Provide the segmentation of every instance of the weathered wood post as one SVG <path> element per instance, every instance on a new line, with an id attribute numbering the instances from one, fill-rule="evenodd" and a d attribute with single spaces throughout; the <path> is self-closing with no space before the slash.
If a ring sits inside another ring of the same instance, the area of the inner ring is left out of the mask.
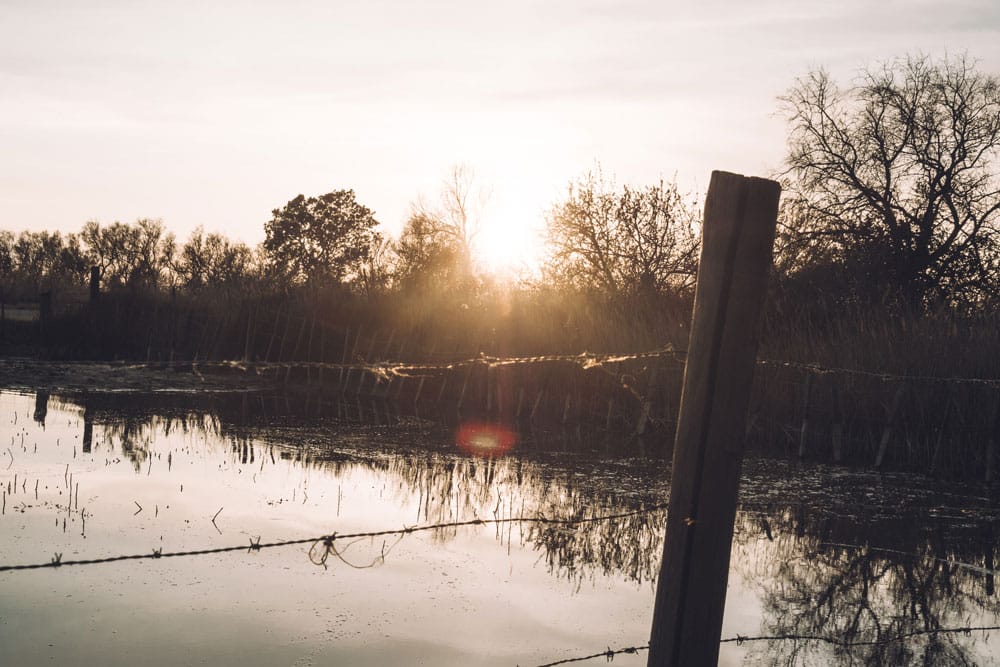
<path id="1" fill-rule="evenodd" d="M 874 464 L 875 468 L 881 470 L 896 424 L 897 415 L 906 389 L 906 384 L 904 383 L 898 386 L 891 402 L 886 408 L 886 422 L 882 433 L 876 458 Z"/>
<path id="2" fill-rule="evenodd" d="M 990 483 L 994 482 L 994 472 L 997 444 L 1000 439 L 1000 390 L 998 390 L 995 396 L 991 418 L 988 424 L 989 431 L 987 437 L 987 443 L 985 469 L 985 474 L 984 478 L 985 482 Z"/>
<path id="3" fill-rule="evenodd" d="M 758 317 L 763 304 L 771 261 L 780 185 L 773 181 L 716 171 L 712 175 L 705 205 L 702 248 L 693 318 L 674 448 L 671 490 L 663 558 L 657 586 L 648 660 L 650 667 L 716 665 L 718 657 L 747 412 L 756 357 Z"/>
<path id="4" fill-rule="evenodd" d="M 44 337 L 48 335 L 52 316 L 52 292 L 50 290 L 39 293 L 39 332 Z"/>
<path id="5" fill-rule="evenodd" d="M 805 456 L 809 433 L 809 419 L 810 417 L 813 375 L 812 371 L 807 370 L 802 402 L 802 420 L 800 430 L 798 457 L 801 461 Z"/>
<path id="6" fill-rule="evenodd" d="M 100 270 L 98 266 L 93 266 L 90 268 L 89 289 L 89 300 L 92 305 L 98 301 L 100 296 Z"/>

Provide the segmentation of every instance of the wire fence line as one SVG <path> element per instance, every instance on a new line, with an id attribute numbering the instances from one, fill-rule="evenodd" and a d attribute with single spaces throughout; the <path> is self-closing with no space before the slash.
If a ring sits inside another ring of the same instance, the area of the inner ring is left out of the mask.
<path id="1" fill-rule="evenodd" d="M 822 635 L 784 634 L 753 636 L 744 636 L 738 634 L 734 637 L 720 639 L 720 644 L 733 643 L 740 645 L 750 642 L 773 641 L 815 641 L 830 644 L 840 648 L 850 648 L 887 645 L 916 637 L 943 634 L 963 634 L 970 635 L 974 632 L 985 632 L 1000 630 L 1000 626 L 968 626 L 962 627 L 938 628 L 912 631 L 874 640 L 855 641 Z M 607 648 L 606 650 L 588 655 L 564 659 L 539 665 L 536 667 L 551 667 L 603 658 L 610 663 L 616 655 L 631 654 L 649 650 L 649 644 L 615 649 Z"/>
<path id="2" fill-rule="evenodd" d="M 560 660 L 539 665 L 536 667 L 554 667 L 561 665 L 587 661 L 599 658 L 605 658 L 607 662 L 612 662 L 615 656 L 625 654 L 634 654 L 650 649 L 647 645 L 622 648 L 620 649 L 612 649 L 609 647 L 604 651 L 588 655 Z"/>
<path id="3" fill-rule="evenodd" d="M 474 414 L 564 431 L 589 423 L 603 433 L 642 437 L 647 431 L 662 433 L 666 444 L 677 421 L 686 351 L 667 347 L 635 353 L 591 353 L 501 357 L 483 354 L 456 360 L 408 362 L 345 355 L 343 362 L 237 360 L 176 362 L 173 370 L 185 370 L 201 378 L 239 373 L 272 384 L 328 387 L 346 397 L 369 398 L 407 411 L 433 406 L 445 420 Z M 869 462 L 879 470 L 900 465 L 946 475 L 981 476 L 987 484 L 995 481 L 1000 455 L 1000 378 L 896 373 L 786 360 L 758 359 L 746 435 L 760 446 L 804 458 Z M 132 368 L 164 368 L 155 364 L 134 364 Z"/>
<path id="4" fill-rule="evenodd" d="M 639 360 L 669 358 L 682 362 L 686 359 L 687 351 L 668 347 L 632 353 L 594 353 L 585 351 L 577 354 L 558 354 L 511 357 L 501 357 L 482 354 L 472 357 L 438 363 L 394 361 L 390 360 L 342 362 L 312 361 L 268 361 L 237 359 L 226 360 L 190 359 L 175 359 L 169 362 L 121 362 L 114 364 L 125 369 L 161 369 L 166 366 L 177 368 L 190 367 L 192 371 L 231 370 L 262 373 L 292 369 L 312 370 L 361 371 L 386 379 L 393 377 L 418 378 L 425 374 L 481 365 L 491 368 L 561 362 L 579 365 L 584 370 Z M 791 368 L 817 375 L 846 375 L 866 377 L 891 382 L 940 383 L 968 384 L 1000 387 L 1000 378 L 901 374 L 875 370 L 830 366 L 817 363 L 761 358 L 756 363 L 760 366 Z M 59 363 L 66 366 L 95 364 L 90 361 L 67 361 Z"/>
<path id="5" fill-rule="evenodd" d="M 49 561 L 17 565 L 0 565 L 0 572 L 31 570 L 69 566 L 82 566 L 124 561 L 183 557 L 240 552 L 252 552 L 264 549 L 310 544 L 310 560 L 317 565 L 324 565 L 329 555 L 341 557 L 341 552 L 336 551 L 335 542 L 339 540 L 371 538 L 389 536 L 404 536 L 412 533 L 472 526 L 515 524 L 577 525 L 614 520 L 656 512 L 668 508 L 665 503 L 631 511 L 581 518 L 557 518 L 547 517 L 540 513 L 534 516 L 487 519 L 475 519 L 458 522 L 450 522 L 365 532 L 340 533 L 286 540 L 262 542 L 259 537 L 244 544 L 194 550 L 166 551 L 155 549 L 151 552 L 89 559 L 62 560 L 62 553 L 55 554 Z"/>
<path id="6" fill-rule="evenodd" d="M 240 552 L 250 553 L 265 549 L 310 544 L 308 553 L 311 563 L 325 567 L 329 556 L 334 556 L 353 568 L 364 569 L 384 562 L 386 554 L 407 535 L 419 532 L 474 526 L 534 523 L 569 526 L 608 521 L 653 513 L 667 509 L 667 504 L 663 503 L 631 511 L 580 518 L 556 518 L 543 515 L 527 516 L 447 522 L 374 531 L 339 533 L 287 540 L 264 542 L 258 537 L 240 545 L 172 552 L 155 549 L 151 552 L 89 559 L 62 560 L 62 553 L 57 553 L 47 562 L 16 565 L 0 565 L 0 572 L 33 570 L 69 566 L 82 566 L 124 561 L 196 556 Z M 749 642 L 772 641 L 816 641 L 844 648 L 885 645 L 925 635 L 983 632 L 1000 630 L 1000 626 L 966 626 L 962 627 L 938 628 L 912 631 L 878 639 L 857 641 L 823 635 L 785 634 L 751 636 L 738 634 L 734 637 L 720 639 L 720 643 L 735 643 L 739 645 Z M 358 566 L 344 559 L 344 552 L 353 542 L 340 549 L 335 546 L 338 541 L 382 537 L 397 536 L 397 541 L 387 549 L 384 544 L 381 553 L 371 564 Z M 616 649 L 609 648 L 600 652 L 546 663 L 537 667 L 551 667 L 603 658 L 610 662 L 618 655 L 633 654 L 650 649 L 647 644 Z"/>

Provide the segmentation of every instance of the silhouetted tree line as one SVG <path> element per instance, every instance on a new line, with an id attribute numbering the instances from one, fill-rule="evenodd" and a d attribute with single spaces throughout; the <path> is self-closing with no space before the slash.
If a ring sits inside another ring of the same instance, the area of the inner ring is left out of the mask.
<path id="1" fill-rule="evenodd" d="M 340 324 L 353 317 L 366 326 L 402 328 L 429 342 L 458 330 L 480 347 L 511 353 L 517 345 L 553 348 L 635 347 L 663 343 L 664 336 L 683 345 L 699 252 L 700 209 L 671 182 L 618 187 L 597 168 L 570 183 L 565 196 L 546 213 L 547 255 L 539 275 L 510 286 L 478 269 L 472 250 L 488 195 L 467 166 L 454 167 L 436 197 L 416 200 L 397 240 L 384 237 L 374 213 L 345 188 L 309 198 L 301 194 L 275 210 L 264 225 L 265 241 L 256 248 L 198 228 L 182 243 L 157 220 L 85 224 L 78 233 L 0 231 L 0 283 L 7 302 L 34 300 L 39 292 L 83 290 L 96 266 L 103 290 L 153 298 L 167 294 L 248 310 L 247 299 L 279 304 L 293 302 L 335 310 Z M 780 102 L 790 125 L 770 322 L 819 323 L 864 312 L 920 314 L 942 309 L 970 311 L 994 303 L 1000 288 L 1000 186 L 995 169 L 1000 142 L 1000 79 L 981 72 L 967 56 L 940 59 L 909 57 L 864 70 L 852 87 L 839 87 L 823 69 L 799 78 Z"/>

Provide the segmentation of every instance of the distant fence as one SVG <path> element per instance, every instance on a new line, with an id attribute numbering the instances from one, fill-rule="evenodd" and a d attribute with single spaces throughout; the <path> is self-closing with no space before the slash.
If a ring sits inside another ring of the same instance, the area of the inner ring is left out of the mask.
<path id="1" fill-rule="evenodd" d="M 1000 379 L 987 378 L 903 376 L 774 360 L 758 360 L 748 426 L 748 440 L 762 448 L 802 459 L 859 462 L 877 469 L 910 468 L 932 473 L 979 476 L 988 483 L 996 478 L 997 441 L 1000 437 Z M 683 352 L 660 350 L 634 354 L 610 355 L 583 354 L 500 359 L 484 356 L 447 363 L 414 365 L 405 363 L 339 364 L 301 363 L 250 365 L 257 371 L 287 382 L 332 386 L 344 394 L 377 396 L 404 405 L 431 405 L 447 411 L 479 414 L 502 421 L 568 429 L 588 428 L 639 436 L 652 431 L 660 442 L 672 443 L 684 366 Z"/>
<path id="2" fill-rule="evenodd" d="M 336 317 L 290 303 L 244 298 L 222 309 L 212 303 L 172 297 L 145 299 L 129 293 L 102 293 L 94 304 L 82 289 L 78 294 L 56 294 L 49 303 L 53 325 L 40 333 L 42 304 L 36 322 L 19 311 L 6 318 L 0 350 L 14 329 L 41 341 L 48 356 L 78 358 L 124 358 L 215 372 L 253 372 L 273 382 L 339 392 L 348 396 L 392 402 L 402 409 L 434 410 L 442 416 L 469 415 L 545 428 L 645 437 L 665 452 L 672 443 L 684 366 L 684 352 L 665 349 L 633 353 L 509 357 L 495 335 L 457 332 L 450 338 L 431 338 L 372 324 L 347 326 L 336 322 Z M 780 360 L 759 360 L 756 369 L 748 429 L 749 441 L 766 450 L 800 458 L 860 463 L 880 469 L 902 468 L 995 481 L 1000 423 L 1000 378 L 909 376 Z"/>

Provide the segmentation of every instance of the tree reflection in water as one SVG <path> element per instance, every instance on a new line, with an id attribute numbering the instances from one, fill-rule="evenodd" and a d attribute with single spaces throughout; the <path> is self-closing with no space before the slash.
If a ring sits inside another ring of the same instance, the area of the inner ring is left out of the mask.
<path id="1" fill-rule="evenodd" d="M 761 634 L 818 637 L 855 644 L 849 647 L 807 639 L 774 640 L 751 648 L 755 663 L 776 665 L 827 664 L 831 662 L 865 665 L 975 665 L 967 636 L 956 633 L 931 633 L 941 628 L 996 624 L 1000 608 L 985 566 L 992 561 L 973 527 L 950 534 L 905 517 L 891 523 L 847 521 L 819 513 L 814 521 L 799 507 L 772 507 L 768 513 L 741 513 L 733 556 L 734 569 L 764 592 Z M 860 546 L 846 546 L 848 541 Z"/>
<path id="2" fill-rule="evenodd" d="M 990 499 L 944 493 L 925 480 L 900 476 L 895 479 L 823 468 L 803 470 L 785 462 L 750 463 L 744 476 L 742 501 L 734 536 L 731 579 L 739 577 L 761 598 L 760 627 L 742 630 L 747 635 L 818 637 L 855 644 L 849 647 L 806 638 L 756 642 L 748 647 L 750 664 L 794 665 L 805 664 L 974 664 L 976 639 L 957 633 L 928 634 L 940 628 L 997 624 L 1000 608 L 995 593 L 993 543 L 997 513 Z M 582 519 L 655 507 L 666 498 L 668 473 L 662 460 L 597 455 L 590 445 L 575 449 L 561 440 L 557 453 L 536 442 L 510 456 L 483 459 L 462 454 L 448 442 L 446 432 L 426 423 L 399 423 L 393 428 L 276 419 L 275 414 L 248 417 L 245 397 L 241 404 L 216 403 L 211 414 L 195 410 L 102 410 L 89 402 L 86 414 L 140 471 L 157 433 L 179 428 L 230 441 L 233 462 L 246 464 L 273 447 L 279 456 L 338 475 L 360 467 L 383 476 L 393 501 L 406 506 L 417 500 L 414 524 L 539 515 L 561 519 Z M 497 527 L 497 540 L 509 548 L 512 540 L 540 552 L 549 572 L 579 587 L 600 577 L 617 577 L 653 590 L 662 552 L 666 510 L 571 526 L 538 524 Z M 433 537 L 443 542 L 455 536 L 457 528 L 441 528 Z"/>

